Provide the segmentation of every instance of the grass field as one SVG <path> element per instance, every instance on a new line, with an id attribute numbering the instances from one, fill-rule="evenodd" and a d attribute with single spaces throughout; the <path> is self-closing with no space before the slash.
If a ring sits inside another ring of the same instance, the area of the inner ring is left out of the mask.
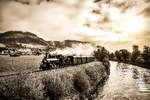
<path id="1" fill-rule="evenodd" d="M 27 70 L 33 70 L 38 69 L 42 60 L 43 56 L 23 56 L 17 57 L 3 56 L 1 54 L 0 59 L 0 74 L 8 72 L 8 73 L 11 72 L 21 72 Z"/>

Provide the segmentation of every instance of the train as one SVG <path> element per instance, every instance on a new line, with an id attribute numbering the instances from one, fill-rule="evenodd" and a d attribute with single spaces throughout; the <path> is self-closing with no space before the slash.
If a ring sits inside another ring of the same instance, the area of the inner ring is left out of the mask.
<path id="1" fill-rule="evenodd" d="M 57 55 L 46 54 L 42 61 L 40 65 L 40 69 L 44 70 L 48 70 L 52 69 L 61 68 L 69 66 L 71 66 L 83 64 L 91 62 L 95 60 L 95 57 L 93 56 L 71 56 Z"/>

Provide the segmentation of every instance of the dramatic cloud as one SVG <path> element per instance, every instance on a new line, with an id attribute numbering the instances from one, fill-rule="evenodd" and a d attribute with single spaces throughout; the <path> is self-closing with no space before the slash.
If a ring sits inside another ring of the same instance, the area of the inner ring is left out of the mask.
<path id="1" fill-rule="evenodd" d="M 55 0 L 51 1 L 47 0 L 48 1 L 42 0 L 5 0 L 7 1 L 2 0 L 0 3 L 0 4 L 4 6 L 0 6 L 1 11 L 0 14 L 1 15 L 0 20 L 0 27 L 1 31 L 13 30 L 17 30 L 30 31 L 36 33 L 37 35 L 42 37 L 46 39 L 47 40 L 62 40 L 71 38 L 75 35 L 73 34 L 71 34 L 76 28 L 84 23 L 84 19 L 90 7 L 89 4 L 90 1 L 86 0 L 75 0 L 77 1 L 71 0 L 66 0 L 64 3 L 63 0 Z M 27 4 L 23 3 L 25 2 L 29 3 Z M 38 3 L 39 1 L 40 3 L 40 4 Z"/>
<path id="2" fill-rule="evenodd" d="M 140 14 L 144 14 L 144 16 L 149 17 L 150 15 L 150 6 L 146 8 L 141 12 L 140 13 Z"/>
<path id="3" fill-rule="evenodd" d="M 98 0 L 94 1 L 97 2 L 97 8 L 92 10 L 93 20 L 92 17 L 87 20 L 85 26 L 86 27 L 90 28 L 93 33 L 102 34 L 100 35 L 105 34 L 105 37 L 98 37 L 95 35 L 91 36 L 93 37 L 100 40 L 99 44 L 101 41 L 105 41 L 105 45 L 107 40 L 111 42 L 109 44 L 115 45 L 113 43 L 117 43 L 116 45 L 125 45 L 125 42 L 128 41 L 131 45 L 136 44 L 144 45 L 145 43 L 146 45 L 149 43 L 149 31 L 150 27 L 149 26 L 150 19 L 149 18 L 149 12 L 150 4 L 147 2 L 149 1 L 135 0 Z M 90 33 L 89 32 L 91 31 L 86 30 L 83 28 L 80 29 L 84 32 Z M 146 33 L 148 36 L 145 36 Z"/>
<path id="4" fill-rule="evenodd" d="M 39 4 L 44 1 L 50 2 L 48 1 L 55 1 L 53 0 L 11 0 L 13 1 L 14 1 L 24 4 L 30 5 L 35 4 Z M 10 0 L 9 0 L 9 1 L 10 1 Z"/>
<path id="5" fill-rule="evenodd" d="M 144 0 L 147 4 L 148 2 L 149 4 L 150 0 Z"/>
<path id="6" fill-rule="evenodd" d="M 107 45 L 110 47 L 116 46 L 117 48 L 129 45 L 137 44 L 142 45 L 150 43 L 150 28 L 149 24 L 150 20 L 150 0 L 0 0 L 0 31 L 16 30 L 29 31 L 34 33 L 43 38 L 47 40 L 56 40 L 75 39 L 95 42 L 101 44 Z"/>

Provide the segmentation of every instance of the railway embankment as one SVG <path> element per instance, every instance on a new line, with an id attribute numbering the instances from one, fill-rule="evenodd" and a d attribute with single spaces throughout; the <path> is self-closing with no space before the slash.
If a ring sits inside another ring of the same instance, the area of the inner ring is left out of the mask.
<path id="1" fill-rule="evenodd" d="M 91 100 L 97 97 L 98 92 L 102 89 L 105 82 L 109 76 L 109 62 L 104 62 L 97 61 L 89 63 L 75 66 L 66 67 L 66 68 L 50 70 L 27 74 L 25 73 L 14 76 L 0 78 L 0 99 L 15 100 L 65 100 L 87 100 L 85 99 Z"/>

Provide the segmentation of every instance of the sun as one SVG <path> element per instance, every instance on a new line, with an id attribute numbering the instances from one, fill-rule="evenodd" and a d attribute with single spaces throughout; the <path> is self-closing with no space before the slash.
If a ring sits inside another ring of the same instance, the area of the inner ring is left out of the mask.
<path id="1" fill-rule="evenodd" d="M 140 18 L 136 16 L 135 17 L 126 19 L 125 22 L 125 27 L 127 29 L 123 31 L 127 31 L 125 32 L 132 34 L 133 33 L 134 34 L 138 33 L 144 28 L 144 24 L 143 19 Z"/>
<path id="2" fill-rule="evenodd" d="M 141 16 L 137 14 L 138 13 L 132 11 L 128 11 L 124 13 L 121 12 L 121 9 L 114 7 L 104 7 L 103 9 L 104 11 L 100 13 L 103 13 L 102 16 L 100 16 L 96 15 L 98 16 L 92 15 L 94 16 L 88 16 L 89 21 L 88 23 L 92 25 L 80 27 L 78 31 L 80 33 L 84 33 L 82 34 L 89 36 L 87 37 L 91 37 L 91 40 L 97 41 L 118 42 L 130 41 L 132 40 L 131 36 L 134 36 L 141 33 L 144 29 L 146 25 L 146 20 L 144 16 Z M 98 20 L 103 20 L 103 17 L 103 16 L 107 15 L 108 19 L 108 21 L 105 21 L 101 23 L 99 22 L 102 22 Z M 98 23 L 96 23 L 97 21 Z"/>

